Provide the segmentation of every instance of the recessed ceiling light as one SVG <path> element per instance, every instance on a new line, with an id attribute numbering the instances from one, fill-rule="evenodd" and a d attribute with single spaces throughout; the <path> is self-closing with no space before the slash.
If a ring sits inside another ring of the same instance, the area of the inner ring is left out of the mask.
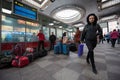
<path id="1" fill-rule="evenodd" d="M 50 26 L 53 26 L 55 24 L 53 23 L 49 23 Z"/>
<path id="2" fill-rule="evenodd" d="M 66 23 L 70 24 L 68 23 L 73 23 L 80 20 L 83 16 L 85 12 L 82 8 L 75 6 L 68 5 L 66 6 L 66 5 L 61 7 L 54 9 L 56 10 L 53 10 L 51 14 L 53 17 L 54 18 L 62 22 Z"/>
<path id="3" fill-rule="evenodd" d="M 59 26 L 59 28 L 62 28 L 62 26 Z"/>

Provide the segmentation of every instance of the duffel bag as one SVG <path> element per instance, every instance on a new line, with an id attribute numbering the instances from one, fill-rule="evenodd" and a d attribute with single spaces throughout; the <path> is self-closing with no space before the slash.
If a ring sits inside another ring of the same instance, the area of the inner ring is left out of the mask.
<path id="1" fill-rule="evenodd" d="M 15 59 L 12 60 L 12 66 L 15 67 L 23 67 L 28 65 L 29 64 L 29 60 L 28 57 L 24 56 L 16 56 Z"/>

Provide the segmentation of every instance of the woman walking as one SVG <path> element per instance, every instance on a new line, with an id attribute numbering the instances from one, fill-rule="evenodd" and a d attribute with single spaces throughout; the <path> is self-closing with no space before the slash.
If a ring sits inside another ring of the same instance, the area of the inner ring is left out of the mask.
<path id="1" fill-rule="evenodd" d="M 119 35 L 119 34 L 116 30 L 115 28 L 112 33 L 111 31 L 111 34 L 110 34 L 112 46 L 110 47 L 115 47 L 116 40 L 118 39 Z"/>
<path id="2" fill-rule="evenodd" d="M 101 34 L 102 36 L 102 30 L 100 26 L 99 25 L 98 23 L 97 25 L 97 20 L 98 20 L 96 15 L 94 14 L 89 14 L 87 18 L 87 23 L 84 28 L 82 34 L 81 38 L 81 42 L 83 42 L 85 39 L 86 46 L 87 44 L 88 52 L 87 56 L 86 61 L 89 65 L 90 62 L 92 66 L 92 70 L 96 75 L 97 73 L 97 72 L 94 60 L 94 48 L 96 47 L 97 43 L 97 36 L 98 38 Z"/>

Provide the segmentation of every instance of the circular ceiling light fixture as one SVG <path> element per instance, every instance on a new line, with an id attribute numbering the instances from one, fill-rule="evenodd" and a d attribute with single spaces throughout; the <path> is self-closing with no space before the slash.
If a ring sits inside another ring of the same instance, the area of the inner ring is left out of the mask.
<path id="1" fill-rule="evenodd" d="M 69 23 L 67 24 L 71 23 L 70 24 L 78 21 L 84 16 L 85 12 L 85 10 L 79 7 L 71 5 L 67 5 L 57 8 L 51 12 L 51 16 L 56 19 L 65 23 Z"/>

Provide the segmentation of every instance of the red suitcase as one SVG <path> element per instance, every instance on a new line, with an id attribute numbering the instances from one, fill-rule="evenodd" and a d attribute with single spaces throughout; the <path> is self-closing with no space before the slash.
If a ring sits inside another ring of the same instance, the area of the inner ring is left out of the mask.
<path id="1" fill-rule="evenodd" d="M 12 66 L 17 67 L 23 67 L 28 65 L 29 64 L 29 60 L 28 57 L 24 56 L 16 56 L 14 60 L 13 58 L 12 65 Z"/>

